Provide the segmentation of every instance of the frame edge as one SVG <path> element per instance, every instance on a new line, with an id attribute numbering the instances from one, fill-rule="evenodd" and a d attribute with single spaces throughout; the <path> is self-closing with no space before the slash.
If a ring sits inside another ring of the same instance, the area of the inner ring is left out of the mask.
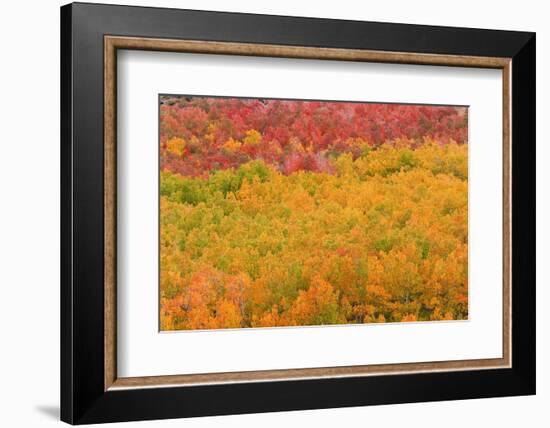
<path id="1" fill-rule="evenodd" d="M 61 189 L 60 196 L 60 228 L 61 232 L 60 245 L 60 272 L 61 282 L 60 321 L 61 325 L 60 350 L 60 371 L 61 375 L 60 384 L 60 420 L 71 424 L 75 422 L 74 416 L 73 335 L 73 312 L 72 241 L 73 237 L 72 222 L 73 217 L 72 206 L 72 109 L 73 95 L 72 58 L 72 4 L 60 7 L 60 20 L 61 24 L 60 39 L 60 128 L 61 132 L 60 151 L 60 163 L 61 167 L 60 182 Z"/>
<path id="2" fill-rule="evenodd" d="M 512 111 L 513 111 L 511 128 L 512 150 L 512 207 L 520 207 L 512 210 L 512 315 L 512 368 L 520 379 L 522 392 L 527 395 L 536 394 L 536 222 L 536 34 L 531 32 L 528 40 L 512 59 Z"/>

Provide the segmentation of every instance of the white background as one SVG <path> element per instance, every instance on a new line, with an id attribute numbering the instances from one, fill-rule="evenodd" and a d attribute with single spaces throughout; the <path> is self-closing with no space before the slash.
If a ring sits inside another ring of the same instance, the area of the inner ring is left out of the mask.
<path id="1" fill-rule="evenodd" d="M 117 258 L 118 278 L 118 374 L 122 377 L 297 368 L 496 358 L 502 357 L 502 224 L 494 219 L 502 217 L 502 70 L 386 64 L 332 62 L 293 59 L 255 58 L 155 52 L 121 51 L 118 56 L 118 140 L 118 254 Z M 158 333 L 158 93 L 165 93 L 254 96 L 317 99 L 469 105 L 469 317 L 467 321 L 349 325 L 316 327 L 201 331 Z M 223 358 L 219 358 L 219 349 L 223 349 Z"/>
<path id="2" fill-rule="evenodd" d="M 0 214 L 0 321 L 2 336 L 0 359 L 0 425 L 10 427 L 35 427 L 58 425 L 59 387 L 59 47 L 59 1 L 32 1 L 3 3 L 0 18 L 3 46 L 1 75 L 0 176 L 2 203 Z M 439 1 L 417 1 L 359 2 L 355 0 L 297 2 L 293 0 L 257 2 L 233 0 L 129 1 L 125 3 L 190 8 L 383 21 L 537 31 L 537 122 L 537 176 L 537 247 L 538 396 L 324 410 L 133 423 L 123 426 L 193 427 L 368 426 L 447 427 L 497 426 L 501 427 L 544 426 L 548 423 L 548 406 L 550 402 L 550 369 L 547 362 L 550 356 L 550 315 L 546 308 L 549 299 L 550 265 L 547 244 L 550 240 L 550 199 L 549 195 L 550 169 L 547 165 L 550 159 L 549 134 L 546 120 L 550 115 L 550 98 L 548 53 L 550 49 L 550 30 L 543 2 L 534 0 L 486 2 L 467 0 L 445 6 Z"/>

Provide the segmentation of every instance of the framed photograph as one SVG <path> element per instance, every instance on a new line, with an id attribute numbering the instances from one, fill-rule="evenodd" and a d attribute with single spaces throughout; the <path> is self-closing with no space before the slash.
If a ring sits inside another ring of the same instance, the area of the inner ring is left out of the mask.
<path id="1" fill-rule="evenodd" d="M 61 250 L 61 420 L 76 424 L 535 394 L 535 33 L 75 3 L 61 7 Z"/>

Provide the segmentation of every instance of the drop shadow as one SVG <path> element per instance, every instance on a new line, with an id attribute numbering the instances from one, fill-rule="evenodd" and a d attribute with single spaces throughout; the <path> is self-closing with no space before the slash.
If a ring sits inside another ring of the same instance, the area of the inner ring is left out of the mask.
<path id="1" fill-rule="evenodd" d="M 52 419 L 59 420 L 60 418 L 60 411 L 59 406 L 55 405 L 38 405 L 34 407 L 37 411 L 48 417 Z"/>

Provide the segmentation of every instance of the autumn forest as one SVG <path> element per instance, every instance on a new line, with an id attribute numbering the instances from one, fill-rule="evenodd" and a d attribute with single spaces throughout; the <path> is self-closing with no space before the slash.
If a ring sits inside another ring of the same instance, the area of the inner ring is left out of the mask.
<path id="1" fill-rule="evenodd" d="M 160 95 L 160 330 L 210 329 L 453 320 L 468 318 L 468 110 L 464 107 L 265 99 L 224 98 Z"/>

